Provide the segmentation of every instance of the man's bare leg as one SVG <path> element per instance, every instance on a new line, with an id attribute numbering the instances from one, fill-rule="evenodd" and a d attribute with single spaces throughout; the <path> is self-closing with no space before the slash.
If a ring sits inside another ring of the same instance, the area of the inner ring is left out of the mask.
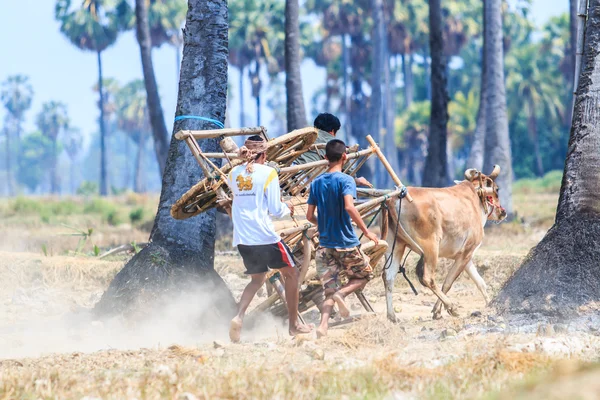
<path id="1" fill-rule="evenodd" d="M 285 284 L 285 294 L 289 318 L 289 335 L 294 336 L 300 334 L 310 333 L 311 328 L 298 322 L 298 303 L 299 299 L 298 278 L 298 270 L 295 268 L 287 267 L 279 270 L 283 276 Z"/>
<path id="2" fill-rule="evenodd" d="M 320 324 L 316 331 L 317 339 L 322 337 L 327 336 L 328 326 L 328 322 L 333 308 L 334 302 L 333 298 L 330 296 L 328 296 L 321 306 L 321 319 Z"/>
<path id="3" fill-rule="evenodd" d="M 229 334 L 231 342 L 239 342 L 244 316 L 252 300 L 260 288 L 264 283 L 266 277 L 266 273 L 262 273 L 258 274 L 251 274 L 251 281 L 245 288 L 243 292 L 239 303 L 238 304 L 238 314 L 231 320 Z"/>
<path id="4" fill-rule="evenodd" d="M 350 313 L 348 308 L 344 301 L 347 296 L 352 293 L 365 287 L 368 281 L 368 280 L 363 278 L 361 279 L 352 279 L 332 296 L 333 300 L 335 301 L 339 308 L 340 314 L 343 318 L 347 318 Z"/>

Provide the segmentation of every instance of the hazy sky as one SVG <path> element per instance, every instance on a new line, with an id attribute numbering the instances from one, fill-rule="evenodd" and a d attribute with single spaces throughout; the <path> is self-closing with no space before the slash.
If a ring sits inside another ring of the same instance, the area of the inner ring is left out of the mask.
<path id="1" fill-rule="evenodd" d="M 32 129 L 34 117 L 40 109 L 43 102 L 53 100 L 61 101 L 67 104 L 73 125 L 80 128 L 86 136 L 97 129 L 97 94 L 91 90 L 97 80 L 97 61 L 95 53 L 78 51 L 59 31 L 59 25 L 54 19 L 54 0 L 0 0 L 1 7 L 0 16 L 0 81 L 4 81 L 8 75 L 21 74 L 29 76 L 35 92 L 33 105 L 27 116 L 27 129 Z M 139 50 L 132 31 L 121 35 L 115 45 L 103 53 L 104 76 L 115 78 L 122 83 L 142 77 Z M 176 55 L 174 48 L 165 45 L 153 53 L 154 64 L 166 119 L 170 129 L 172 124 L 177 96 Z M 542 23 L 552 16 L 568 10 L 568 0 L 534 0 L 532 13 L 537 23 Z M 312 119 L 309 100 L 316 89 L 321 86 L 324 79 L 323 72 L 305 62 L 303 73 L 308 118 Z M 250 91 L 248 86 L 245 90 L 247 108 L 245 113 L 251 116 L 246 125 L 254 124 L 254 104 L 250 98 Z M 230 104 L 229 113 L 233 125 L 238 125 L 239 99 L 233 99 Z M 238 73 L 233 67 L 230 71 L 230 82 L 235 97 L 237 93 Z M 272 117 L 263 105 L 263 125 L 268 125 Z M 4 117 L 4 110 L 0 109 L 0 118 Z"/>

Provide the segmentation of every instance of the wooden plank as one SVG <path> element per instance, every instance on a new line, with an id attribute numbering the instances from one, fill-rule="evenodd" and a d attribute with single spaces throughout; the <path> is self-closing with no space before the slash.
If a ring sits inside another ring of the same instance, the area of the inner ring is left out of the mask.
<path id="1" fill-rule="evenodd" d="M 199 131 L 195 130 L 184 130 L 180 131 L 175 134 L 175 138 L 179 140 L 184 140 L 186 136 L 191 136 L 196 139 L 204 139 L 224 137 L 239 136 L 248 136 L 260 134 L 266 137 L 266 128 L 261 126 L 262 127 L 240 128 L 229 128 L 223 129 L 203 130 Z"/>
<path id="2" fill-rule="evenodd" d="M 374 150 L 376 154 L 392 178 L 395 184 L 400 187 L 404 186 L 399 178 L 394 171 L 384 155 L 383 154 L 380 149 L 371 136 L 372 135 L 367 135 L 366 139 Z M 411 195 L 407 193 L 406 197 L 409 202 L 413 202 Z"/>

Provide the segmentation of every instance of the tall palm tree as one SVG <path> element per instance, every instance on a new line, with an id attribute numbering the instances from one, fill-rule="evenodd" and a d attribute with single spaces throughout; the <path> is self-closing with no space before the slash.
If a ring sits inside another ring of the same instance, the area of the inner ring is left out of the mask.
<path id="1" fill-rule="evenodd" d="M 64 103 L 52 101 L 42 104 L 42 109 L 36 118 L 36 124 L 41 133 L 51 141 L 52 145 L 52 154 L 50 162 L 51 194 L 57 194 L 60 192 L 58 172 L 57 170 L 58 154 L 58 136 L 67 130 L 70 122 L 67 111 L 67 107 Z"/>
<path id="2" fill-rule="evenodd" d="M 447 78 L 446 69 L 447 65 L 446 56 L 444 52 L 443 23 L 441 4 L 441 0 L 429 0 L 429 27 L 431 62 L 431 84 L 432 92 L 430 126 L 428 149 L 425 165 L 423 179 L 424 186 L 435 187 L 442 187 L 447 185 L 449 180 L 447 165 L 447 141 L 448 105 Z"/>
<path id="3" fill-rule="evenodd" d="M 127 134 L 137 144 L 138 148 L 135 164 L 134 183 L 134 191 L 140 193 L 144 191 L 144 175 L 143 162 L 144 150 L 146 146 L 148 133 L 151 129 L 149 121 L 149 115 L 148 111 L 144 81 L 140 80 L 136 80 L 127 84 L 121 88 L 116 97 L 118 121 L 118 127 Z"/>
<path id="4" fill-rule="evenodd" d="M 65 136 L 62 141 L 66 152 L 70 160 L 70 192 L 74 195 L 76 192 L 75 177 L 75 164 L 77 156 L 81 153 L 82 148 L 83 144 L 83 138 L 80 130 L 76 128 L 69 127 L 66 132 Z"/>
<path id="5" fill-rule="evenodd" d="M 261 125 L 261 112 L 262 66 L 266 64 L 267 70 L 272 75 L 280 70 L 279 60 L 284 53 L 278 54 L 278 50 L 283 50 L 282 43 L 284 39 L 280 33 L 284 31 L 284 27 L 280 26 L 285 17 L 284 3 L 273 0 L 256 1 L 252 0 L 234 0 L 229 2 L 230 22 L 229 36 L 231 43 L 231 51 L 229 58 L 240 71 L 240 87 L 242 87 L 243 72 L 245 68 L 249 68 L 249 76 L 251 81 L 252 95 L 255 99 L 256 105 L 256 117 L 257 125 Z M 243 97 L 239 96 L 242 102 Z"/>
<path id="6" fill-rule="evenodd" d="M 515 116 L 522 112 L 526 114 L 528 130 L 534 149 L 535 164 L 534 170 L 539 177 L 544 176 L 544 169 L 537 124 L 538 113 L 542 110 L 547 111 L 547 115 L 558 124 L 562 123 L 559 117 L 564 112 L 565 108 L 561 101 L 560 89 L 552 80 L 560 73 L 554 65 L 543 65 L 544 60 L 542 58 L 544 52 L 539 44 L 528 43 L 512 50 L 511 56 L 506 58 L 507 70 L 512 71 L 507 79 L 506 84 L 511 97 L 522 99 L 522 102 L 511 102 L 511 115 Z"/>
<path id="7" fill-rule="evenodd" d="M 107 314 L 118 314 L 163 296 L 181 296 L 183 291 L 206 294 L 199 308 L 212 316 L 201 315 L 193 320 L 211 325 L 210 329 L 235 309 L 235 302 L 226 286 L 214 269 L 215 217 L 214 210 L 183 221 L 174 220 L 170 214 L 171 205 L 193 185 L 202 178 L 201 170 L 185 143 L 172 137 L 166 165 L 162 180 L 162 189 L 157 213 L 150 237 L 150 245 L 134 256 L 115 277 L 95 308 L 96 313 Z M 222 122 L 225 118 L 227 86 L 228 30 L 228 9 L 226 0 L 190 0 L 184 33 L 184 47 L 176 115 L 199 115 L 213 118 Z M 182 120 L 175 123 L 174 132 L 184 129 L 208 129 L 214 127 L 210 123 L 196 120 Z M 218 138 L 203 140 L 199 143 L 203 151 L 214 152 L 219 148 Z M 151 308 L 145 307 L 140 312 L 152 312 Z"/>
<path id="8" fill-rule="evenodd" d="M 299 7 L 298 0 L 286 0 L 285 5 L 285 57 L 287 112 L 287 128 L 288 132 L 306 126 L 307 121 L 304 103 L 302 87 L 302 80 L 300 68 L 301 62 L 300 43 Z"/>
<path id="9" fill-rule="evenodd" d="M 487 69 L 487 79 L 488 101 L 486 111 L 486 125 L 484 165 L 499 165 L 503 171 L 495 181 L 501 189 L 500 194 L 501 204 L 511 216 L 513 211 L 512 198 L 512 161 L 506 104 L 506 92 L 504 76 L 504 57 L 501 0 L 486 0 L 484 4 L 485 9 L 484 54 L 484 62 Z"/>
<path id="10" fill-rule="evenodd" d="M 144 79 L 147 95 L 147 100 L 155 146 L 155 151 L 161 174 L 163 173 L 168 150 L 168 134 L 155 76 L 151 52 L 153 47 L 159 47 L 166 43 L 176 46 L 177 55 L 179 55 L 179 30 L 185 17 L 186 5 L 182 0 L 171 1 L 159 0 L 135 0 L 136 35 L 140 49 Z"/>
<path id="11" fill-rule="evenodd" d="M 600 89 L 600 80 L 592 78 L 600 73 L 600 0 L 590 0 L 582 69 L 577 90 L 574 113 L 555 222 L 540 243 L 531 250 L 523 265 L 516 271 L 502 289 L 493 303 L 502 310 L 514 313 L 520 312 L 550 314 L 562 316 L 576 316 L 587 309 L 594 310 L 593 305 L 600 300 L 600 265 L 597 261 L 600 257 L 600 249 L 597 243 L 600 230 L 600 204 L 598 192 L 600 181 L 600 110 L 597 104 L 597 94 Z"/>
<path id="12" fill-rule="evenodd" d="M 7 116 L 5 120 L 6 152 L 6 165 L 8 190 L 9 194 L 14 193 L 11 159 L 10 136 L 14 135 L 16 139 L 15 164 L 19 167 L 20 147 L 21 149 L 20 141 L 22 133 L 22 125 L 24 121 L 24 116 L 26 112 L 31 106 L 33 95 L 33 88 L 29 82 L 29 78 L 23 75 L 14 75 L 7 78 L 2 84 L 2 88 L 0 92 L 0 99 L 7 112 Z"/>
<path id="13" fill-rule="evenodd" d="M 100 99 L 100 120 L 99 118 L 101 155 L 100 170 L 100 194 L 105 197 L 108 193 L 106 136 L 104 110 L 102 62 L 101 53 L 115 43 L 119 32 L 124 29 L 128 7 L 125 0 L 83 0 L 80 6 L 72 7 L 72 0 L 57 0 L 55 11 L 55 18 L 61 23 L 60 30 L 75 46 L 82 50 L 95 52 L 97 56 L 98 72 L 98 83 Z"/>

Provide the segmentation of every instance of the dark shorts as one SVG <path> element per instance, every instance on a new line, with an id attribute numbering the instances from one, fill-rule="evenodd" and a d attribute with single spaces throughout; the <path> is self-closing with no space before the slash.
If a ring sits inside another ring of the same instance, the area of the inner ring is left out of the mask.
<path id="1" fill-rule="evenodd" d="M 269 269 L 279 269 L 289 267 L 295 267 L 296 264 L 288 247 L 282 240 L 281 242 L 265 245 L 239 245 L 237 246 L 246 268 L 246 274 L 255 274 L 266 273 Z"/>

